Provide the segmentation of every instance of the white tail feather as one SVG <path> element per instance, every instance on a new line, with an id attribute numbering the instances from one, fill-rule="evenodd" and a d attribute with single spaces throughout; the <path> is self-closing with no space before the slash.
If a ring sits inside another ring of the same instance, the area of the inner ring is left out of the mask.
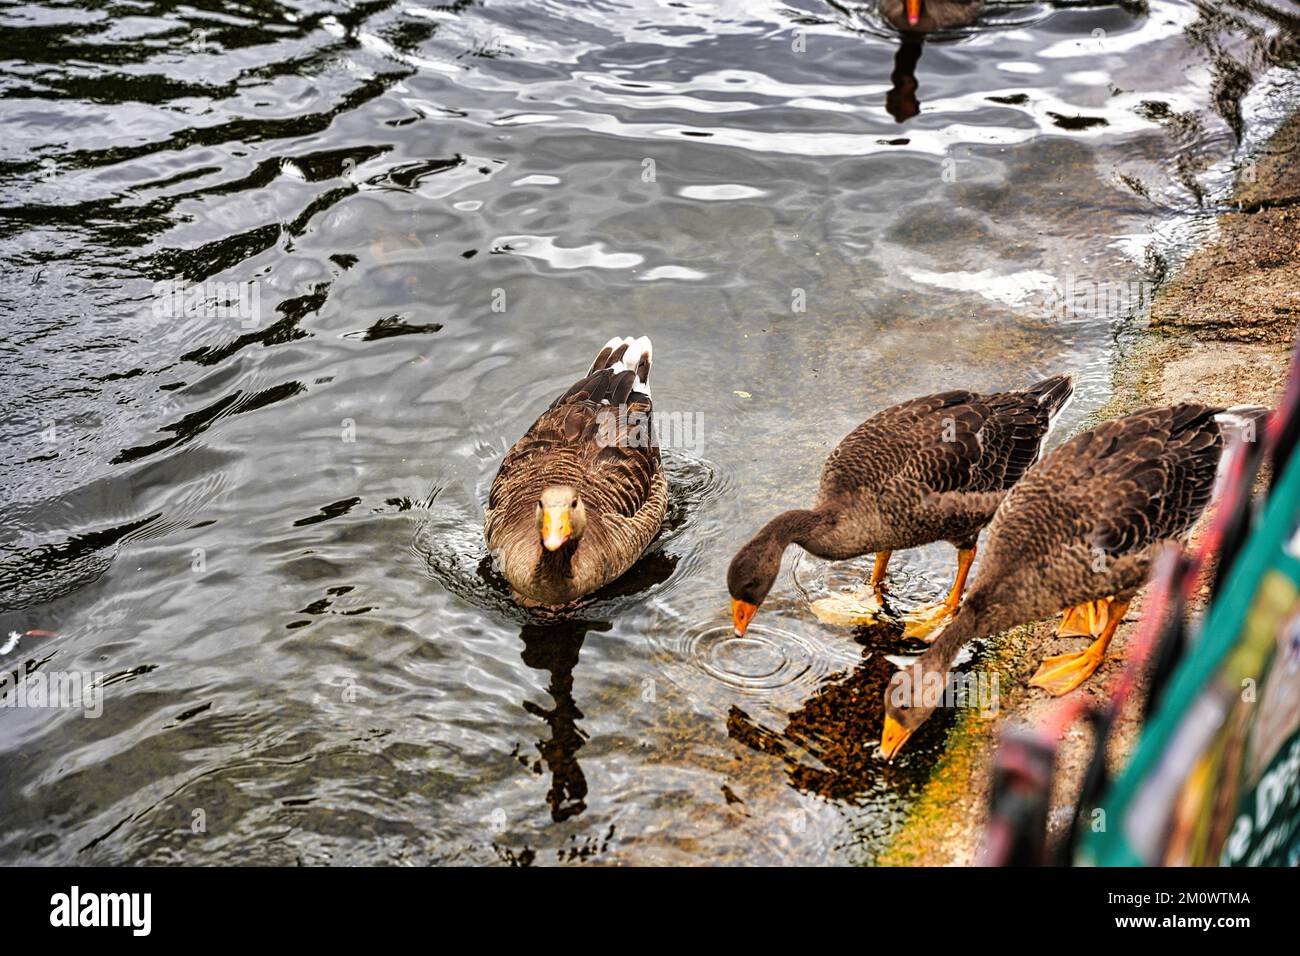
<path id="1" fill-rule="evenodd" d="M 1269 410 L 1262 406 L 1242 405 L 1232 407 L 1218 413 L 1214 417 L 1215 421 L 1221 424 L 1236 428 L 1244 428 L 1254 422 L 1261 421 Z"/>
<path id="2" fill-rule="evenodd" d="M 625 343 L 628 347 L 621 359 L 608 367 L 615 373 L 626 371 L 636 371 L 643 355 L 647 358 L 647 365 L 652 367 L 652 344 L 648 336 L 639 337 L 613 337 L 599 351 L 603 353 L 605 349 L 616 350 Z M 651 398 L 651 392 L 647 381 L 649 372 L 644 376 L 637 375 L 634 391 L 644 394 L 647 398 Z M 587 372 L 591 374 L 595 369 L 595 361 Z"/>

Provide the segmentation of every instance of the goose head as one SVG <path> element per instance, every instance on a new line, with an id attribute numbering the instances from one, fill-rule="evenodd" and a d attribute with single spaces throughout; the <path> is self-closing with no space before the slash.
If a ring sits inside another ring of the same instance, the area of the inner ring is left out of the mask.
<path id="1" fill-rule="evenodd" d="M 920 726 L 929 719 L 942 699 L 941 692 L 937 699 L 926 691 L 927 671 L 922 657 L 912 667 L 895 672 L 892 676 L 884 696 L 884 724 L 881 737 L 880 748 L 884 756 L 891 760 Z M 939 673 L 938 678 L 941 685 L 947 674 Z"/>
<path id="2" fill-rule="evenodd" d="M 1019 612 L 1014 605 L 992 602 L 982 580 L 977 580 L 954 617 L 936 636 L 928 649 L 907 667 L 893 674 L 884 694 L 884 720 L 880 748 L 886 759 L 893 759 L 910 737 L 946 702 L 949 675 L 960 650 L 972 640 L 1003 629 L 1019 621 Z M 1005 578 L 994 578 L 994 586 Z"/>
<path id="3" fill-rule="evenodd" d="M 760 532 L 737 552 L 728 569 L 727 582 L 732 604 L 734 633 L 738 636 L 743 636 L 750 622 L 775 582 L 779 572 L 786 543 L 773 535 Z"/>
<path id="4" fill-rule="evenodd" d="M 575 488 L 565 485 L 546 487 L 542 492 L 536 510 L 537 529 L 543 546 L 547 551 L 556 551 L 567 543 L 579 540 L 586 526 L 585 506 Z"/>
<path id="5" fill-rule="evenodd" d="M 780 513 L 761 529 L 737 552 L 728 569 L 727 580 L 732 603 L 734 631 L 737 636 L 743 636 L 752 618 L 776 581 L 785 549 L 793 542 L 807 548 L 830 518 L 824 512 L 797 509 Z"/>

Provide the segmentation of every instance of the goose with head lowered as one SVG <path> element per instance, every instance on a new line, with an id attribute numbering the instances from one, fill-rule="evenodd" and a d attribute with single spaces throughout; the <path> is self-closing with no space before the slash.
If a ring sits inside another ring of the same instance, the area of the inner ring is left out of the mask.
<path id="1" fill-rule="evenodd" d="M 1058 634 L 1091 637 L 1087 649 L 1046 658 L 1029 682 L 1057 696 L 1084 683 L 1103 661 L 1107 648 L 1134 595 L 1146 579 L 1154 557 L 1171 541 L 1183 541 L 1211 498 L 1228 429 L 1251 429 L 1268 410 L 1256 407 L 1218 408 L 1193 403 L 1146 409 L 1097 426 L 1060 445 L 1033 467 L 1006 497 L 990 526 L 983 562 L 960 609 L 923 655 L 908 667 L 894 674 L 886 691 L 881 750 L 890 759 L 944 701 L 949 672 L 960 650 L 969 642 L 1066 609 Z"/>
<path id="2" fill-rule="evenodd" d="M 958 567 L 955 581 L 945 601 L 914 611 L 907 620 L 905 634 L 923 639 L 950 617 L 959 603 L 979 535 L 1009 490 L 1035 461 L 1052 422 L 1073 393 L 1069 376 L 1054 376 L 1023 390 L 985 395 L 955 390 L 914 399 L 878 412 L 845 437 L 824 463 L 818 495 L 812 507 L 783 512 L 764 525 L 734 556 L 727 573 L 735 633 L 742 635 L 777 579 L 783 553 L 791 543 L 816 556 L 836 561 L 872 553 L 876 554 L 866 604 L 828 597 L 813 604 L 814 613 L 830 623 L 863 624 L 878 620 L 886 566 L 893 552 L 947 540 L 957 548 Z"/>

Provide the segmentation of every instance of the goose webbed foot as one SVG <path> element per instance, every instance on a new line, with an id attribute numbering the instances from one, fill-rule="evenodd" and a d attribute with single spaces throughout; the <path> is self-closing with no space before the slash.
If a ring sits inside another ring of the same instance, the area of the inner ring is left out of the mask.
<path id="1" fill-rule="evenodd" d="M 951 620 L 956 610 L 956 604 L 945 601 L 921 606 L 903 615 L 904 637 L 916 639 L 931 643 Z"/>
<path id="2" fill-rule="evenodd" d="M 1072 627 L 1086 628 L 1080 633 L 1096 638 L 1085 650 L 1050 656 L 1044 659 L 1029 684 L 1039 687 L 1056 696 L 1060 696 L 1080 686 L 1102 664 L 1108 646 L 1130 602 L 1109 598 L 1075 607 L 1066 613 L 1060 634 L 1065 635 L 1066 620 L 1072 621 Z M 1087 630 L 1091 627 L 1098 627 L 1099 631 Z"/>
<path id="3" fill-rule="evenodd" d="M 958 566 L 955 580 L 946 598 L 941 602 L 918 607 L 904 616 L 904 637 L 919 639 L 929 643 L 935 640 L 944 627 L 950 622 L 960 603 L 968 576 L 976 554 L 976 549 L 973 543 L 970 547 L 958 547 Z"/>
<path id="4" fill-rule="evenodd" d="M 820 621 L 827 624 L 843 626 L 861 626 L 878 625 L 897 626 L 899 619 L 885 602 L 882 590 L 866 586 L 851 594 L 835 594 L 812 602 L 811 609 Z"/>
<path id="5" fill-rule="evenodd" d="M 1098 637 L 1106 628 L 1111 598 L 1094 601 L 1090 601 L 1068 609 L 1063 614 L 1057 633 L 1057 637 L 1080 636 Z"/>

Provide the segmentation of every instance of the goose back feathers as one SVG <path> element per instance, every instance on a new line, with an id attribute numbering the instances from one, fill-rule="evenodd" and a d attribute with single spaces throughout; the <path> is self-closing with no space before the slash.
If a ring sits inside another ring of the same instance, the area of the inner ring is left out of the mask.
<path id="1" fill-rule="evenodd" d="M 1154 555 L 1168 541 L 1184 539 L 1210 500 L 1225 442 L 1225 430 L 1239 416 L 1223 409 L 1194 403 L 1146 409 L 1085 431 L 1048 454 L 1010 493 L 991 525 L 982 566 L 968 596 L 990 607 L 1012 607 L 1017 620 L 1032 620 L 1090 600 L 1110 596 L 1131 597 L 1144 582 Z M 1244 418 L 1264 413 L 1263 409 L 1246 409 Z"/>
<path id="2" fill-rule="evenodd" d="M 930 702 L 918 702 L 912 690 L 943 680 L 963 646 L 970 641 L 1089 602 L 1114 600 L 1123 608 L 1145 581 L 1155 555 L 1167 542 L 1184 540 L 1212 497 L 1228 428 L 1242 427 L 1268 413 L 1260 408 L 1221 409 L 1195 403 L 1145 409 L 1087 430 L 1043 457 L 1008 494 L 990 526 L 982 563 L 959 611 L 929 649 L 907 670 L 895 675 L 885 696 L 886 721 L 882 747 L 890 757 L 935 709 Z M 1111 632 L 1109 624 L 1098 641 L 1103 648 Z"/>
<path id="3" fill-rule="evenodd" d="M 1042 441 L 1073 392 L 1069 376 L 1053 376 L 1025 390 L 984 395 L 961 390 L 912 399 L 876 414 L 846 436 L 826 461 L 814 511 L 829 517 L 808 549 L 825 558 L 852 557 L 869 551 L 900 550 L 944 540 L 968 547 L 992 517 L 1002 499 L 1039 456 Z"/>

